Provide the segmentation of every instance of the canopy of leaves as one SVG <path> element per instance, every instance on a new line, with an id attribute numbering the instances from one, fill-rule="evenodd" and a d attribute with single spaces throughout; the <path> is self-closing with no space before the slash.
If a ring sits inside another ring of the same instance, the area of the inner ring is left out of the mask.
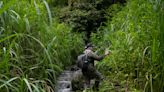
<path id="1" fill-rule="evenodd" d="M 69 6 L 62 9 L 59 15 L 62 22 L 64 22 L 72 26 L 73 30 L 76 31 L 80 32 L 85 31 L 96 31 L 97 28 L 106 20 L 105 15 L 105 9 L 111 5 L 111 4 L 121 2 L 119 3 L 123 3 L 126 1 L 116 1 L 118 0 L 114 1 L 116 0 L 110 1 L 112 0 L 93 0 L 91 1 L 86 1 L 76 2 L 72 2 Z"/>

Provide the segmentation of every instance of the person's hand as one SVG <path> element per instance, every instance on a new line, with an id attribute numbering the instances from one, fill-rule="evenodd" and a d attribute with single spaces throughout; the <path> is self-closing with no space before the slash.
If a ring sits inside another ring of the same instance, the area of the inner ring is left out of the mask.
<path id="1" fill-rule="evenodd" d="M 109 55 L 109 50 L 107 49 L 106 48 L 105 53 L 106 56 Z"/>

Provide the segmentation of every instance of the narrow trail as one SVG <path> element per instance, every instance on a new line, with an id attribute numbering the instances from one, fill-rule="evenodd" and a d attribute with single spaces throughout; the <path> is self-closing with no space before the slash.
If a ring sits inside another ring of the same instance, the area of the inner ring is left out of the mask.
<path id="1" fill-rule="evenodd" d="M 78 78 L 80 76 L 82 76 L 82 73 L 80 69 L 75 66 L 74 66 L 70 67 L 70 68 L 63 71 L 59 77 L 58 76 L 57 82 L 55 88 L 56 86 L 55 91 L 56 92 L 73 92 L 72 87 L 72 80 Z"/>

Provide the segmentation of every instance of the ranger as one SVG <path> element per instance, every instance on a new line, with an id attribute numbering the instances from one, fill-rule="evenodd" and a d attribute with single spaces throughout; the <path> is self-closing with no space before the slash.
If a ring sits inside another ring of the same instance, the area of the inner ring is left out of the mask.
<path id="1" fill-rule="evenodd" d="M 86 45 L 85 50 L 83 55 L 78 56 L 78 61 L 80 61 L 82 62 L 77 65 L 82 69 L 82 72 L 85 78 L 85 83 L 84 87 L 86 88 L 90 88 L 90 80 L 92 79 L 96 79 L 95 82 L 95 86 L 94 84 L 93 88 L 98 91 L 100 81 L 104 78 L 103 77 L 99 71 L 95 69 L 94 64 L 94 62 L 95 60 L 100 61 L 106 56 L 110 53 L 109 52 L 107 49 L 105 52 L 105 54 L 100 56 L 93 52 L 93 45 L 90 43 Z"/>

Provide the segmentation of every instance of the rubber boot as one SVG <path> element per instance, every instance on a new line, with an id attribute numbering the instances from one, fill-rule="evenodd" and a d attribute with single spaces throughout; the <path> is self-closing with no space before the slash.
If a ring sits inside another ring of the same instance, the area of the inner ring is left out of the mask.
<path id="1" fill-rule="evenodd" d="M 98 92 L 99 90 L 99 85 L 100 81 L 95 81 L 95 85 L 93 86 L 93 90 Z"/>
<path id="2" fill-rule="evenodd" d="M 84 84 L 84 89 L 89 89 L 90 87 L 90 80 L 86 80 Z"/>

